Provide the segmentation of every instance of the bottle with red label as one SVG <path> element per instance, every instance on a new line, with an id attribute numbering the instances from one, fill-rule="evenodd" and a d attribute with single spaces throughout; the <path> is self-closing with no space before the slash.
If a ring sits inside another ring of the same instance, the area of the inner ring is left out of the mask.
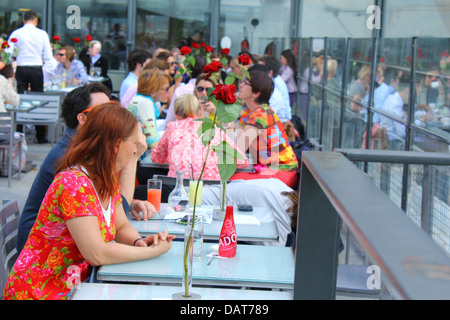
<path id="1" fill-rule="evenodd" d="M 233 204 L 227 202 L 226 213 L 220 235 L 219 242 L 219 256 L 224 257 L 228 257 L 228 258 L 236 256 L 237 242 L 237 237 L 233 213 Z"/>

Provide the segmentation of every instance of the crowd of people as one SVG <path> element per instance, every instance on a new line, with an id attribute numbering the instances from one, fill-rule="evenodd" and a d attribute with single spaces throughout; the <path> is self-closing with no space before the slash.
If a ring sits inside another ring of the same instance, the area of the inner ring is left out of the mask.
<path id="1" fill-rule="evenodd" d="M 152 204 L 136 196 L 139 182 L 151 178 L 153 172 L 139 172 L 139 162 L 147 153 L 153 162 L 170 164 L 166 174 L 173 177 L 179 169 L 198 178 L 203 164 L 207 160 L 203 180 L 220 180 L 218 157 L 212 149 L 207 157 L 207 149 L 198 134 L 202 122 L 196 120 L 202 117 L 212 119 L 217 107 L 208 98 L 208 93 L 217 85 L 203 69 L 212 61 L 223 63 L 219 83 L 223 85 L 228 74 L 234 71 L 242 75 L 237 80 L 237 101 L 242 103 L 239 118 L 235 121 L 221 124 L 232 131 L 218 131 L 211 144 L 215 145 L 226 142 L 241 155 L 236 168 L 247 168 L 252 158 L 254 169 L 235 173 L 231 178 L 229 197 L 235 201 L 258 205 L 262 197 L 267 199 L 281 233 L 279 245 L 285 245 L 295 217 L 286 209 L 293 205 L 286 193 L 295 193 L 298 186 L 298 160 L 290 143 L 295 136 L 285 130 L 291 127 L 292 107 L 295 103 L 295 80 L 296 66 L 291 52 L 283 51 L 282 57 L 252 55 L 245 51 L 249 58 L 244 65 L 239 58 L 216 52 L 208 56 L 197 54 L 192 68 L 184 74 L 183 56 L 178 48 L 170 50 L 159 49 L 152 54 L 143 49 L 134 49 L 127 58 L 129 72 L 118 91 L 113 92 L 109 83 L 87 81 L 92 68 L 99 68 L 99 76 L 107 78 L 108 62 L 101 55 L 101 43 L 94 40 L 77 58 L 73 47 L 66 45 L 52 50 L 48 35 L 37 27 L 37 15 L 31 10 L 24 15 L 24 27 L 13 32 L 7 43 L 12 43 L 10 50 L 21 49 L 15 58 L 17 65 L 12 75 L 17 82 L 17 91 L 6 77 L 0 76 L 1 99 L 16 106 L 18 102 L 17 94 L 28 90 L 44 91 L 44 77 L 59 78 L 77 87 L 65 95 L 62 105 L 62 117 L 66 126 L 64 135 L 50 151 L 42 164 L 30 190 L 20 221 L 17 248 L 20 254 L 12 270 L 4 292 L 5 299 L 65 299 L 71 288 L 67 284 L 75 268 L 82 282 L 88 277 L 92 266 L 125 262 L 153 258 L 170 250 L 174 237 L 165 231 L 143 238 L 128 221 L 127 212 L 135 219 L 151 219 L 157 212 Z M 216 203 L 214 187 L 204 186 L 205 203 Z M 45 142 L 45 137 L 39 136 L 39 142 Z M 25 31 L 36 36 L 23 36 Z"/>

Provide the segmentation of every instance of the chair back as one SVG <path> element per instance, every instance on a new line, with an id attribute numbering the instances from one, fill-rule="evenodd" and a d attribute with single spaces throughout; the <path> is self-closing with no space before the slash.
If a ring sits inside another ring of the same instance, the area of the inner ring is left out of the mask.
<path id="1" fill-rule="evenodd" d="M 9 146 L 9 141 L 11 134 L 11 116 L 9 112 L 0 112 L 0 144 L 5 144 Z"/>
<path id="2" fill-rule="evenodd" d="M 16 249 L 17 239 L 17 235 L 20 218 L 19 208 L 16 200 L 5 200 L 0 209 L 0 300 L 3 296 L 4 288 L 10 272 L 19 254 Z"/>

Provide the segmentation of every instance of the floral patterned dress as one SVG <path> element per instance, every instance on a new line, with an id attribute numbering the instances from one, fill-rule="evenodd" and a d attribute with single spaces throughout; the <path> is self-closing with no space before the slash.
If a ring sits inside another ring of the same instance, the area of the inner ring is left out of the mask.
<path id="1" fill-rule="evenodd" d="M 13 268 L 6 284 L 4 294 L 4 299 L 47 299 L 52 300 L 65 299 L 73 286 L 85 280 L 90 275 L 90 265 L 81 254 L 67 227 L 66 221 L 75 217 L 90 216 L 97 216 L 99 227 L 104 242 L 112 241 L 115 236 L 115 207 L 121 203 L 121 197 L 119 187 L 114 195 L 110 200 L 110 221 L 106 220 L 96 191 L 90 179 L 80 170 L 70 170 L 58 174 L 50 186 L 41 205 L 38 216 L 26 243 Z"/>

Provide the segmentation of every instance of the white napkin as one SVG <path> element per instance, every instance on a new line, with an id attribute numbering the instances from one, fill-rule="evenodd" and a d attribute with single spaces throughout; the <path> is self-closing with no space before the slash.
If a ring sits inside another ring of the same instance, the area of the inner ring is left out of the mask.
<path id="1" fill-rule="evenodd" d="M 243 215 L 236 214 L 234 217 L 235 224 L 242 225 L 254 225 L 258 226 L 261 224 L 258 218 L 254 216 L 250 215 Z"/>

